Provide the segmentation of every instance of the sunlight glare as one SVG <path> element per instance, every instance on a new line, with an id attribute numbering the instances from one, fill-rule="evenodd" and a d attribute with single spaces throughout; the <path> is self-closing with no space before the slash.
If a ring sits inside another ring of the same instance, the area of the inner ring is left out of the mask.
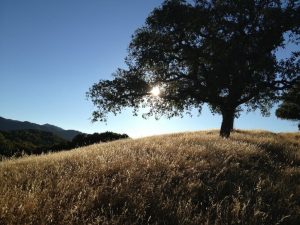
<path id="1" fill-rule="evenodd" d="M 154 86 L 150 92 L 151 94 L 152 95 L 156 97 L 160 95 L 160 90 L 158 86 L 155 86 L 155 88 Z"/>

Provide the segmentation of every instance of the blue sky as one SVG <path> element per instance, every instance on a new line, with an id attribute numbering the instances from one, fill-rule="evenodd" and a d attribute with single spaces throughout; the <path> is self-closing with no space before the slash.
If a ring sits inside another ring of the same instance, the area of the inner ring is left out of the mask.
<path id="1" fill-rule="evenodd" d="M 0 0 L 0 116 L 7 118 L 43 124 L 48 123 L 56 125 L 66 129 L 74 129 L 89 133 L 109 131 L 128 134 L 133 137 L 145 136 L 155 134 L 220 128 L 221 117 L 217 115 L 213 116 L 205 106 L 200 117 L 189 117 L 157 120 L 153 119 L 143 120 L 141 116 L 135 117 L 127 110 L 117 117 L 111 116 L 106 124 L 100 123 L 91 123 L 90 119 L 93 108 L 92 104 L 86 100 L 85 94 L 92 85 L 100 79 L 110 79 L 113 72 L 119 67 L 124 67 L 124 61 L 131 36 L 136 29 L 143 25 L 146 18 L 153 8 L 161 4 L 163 0 L 38 0 Z M 264 129 L 276 132 L 289 131 L 297 131 L 297 123 L 289 121 L 280 120 L 275 117 L 273 109 L 270 117 L 262 117 L 259 112 L 245 113 L 235 122 L 235 127 L 241 129 Z"/>

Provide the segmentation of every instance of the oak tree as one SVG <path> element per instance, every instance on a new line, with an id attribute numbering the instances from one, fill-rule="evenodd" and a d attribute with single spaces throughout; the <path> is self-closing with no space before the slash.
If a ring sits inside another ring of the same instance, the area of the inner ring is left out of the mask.
<path id="1" fill-rule="evenodd" d="M 282 97 L 283 102 L 281 103 L 276 111 L 276 116 L 283 119 L 291 120 L 295 121 L 299 121 L 298 128 L 300 132 L 300 79 L 296 84 L 285 93 Z"/>
<path id="2" fill-rule="evenodd" d="M 287 0 L 199 0 L 192 1 L 176 0 L 167 0 L 159 7 L 155 8 L 146 20 L 145 25 L 136 30 L 129 45 L 128 55 L 125 61 L 127 65 L 127 69 L 118 69 L 113 75 L 113 80 L 101 80 L 93 85 L 87 95 L 97 108 L 93 113 L 93 120 L 106 121 L 108 113 L 120 113 L 124 108 L 131 107 L 135 115 L 141 106 L 149 110 L 144 117 L 155 115 L 158 118 L 163 115 L 169 118 L 189 113 L 196 108 L 200 112 L 204 103 L 208 104 L 212 112 L 221 114 L 223 118 L 220 133 L 222 137 L 229 137 L 235 119 L 243 109 L 252 110 L 260 109 L 263 114 L 267 114 L 281 92 L 292 85 L 299 76 L 299 54 L 295 53 L 288 59 L 279 61 L 276 57 L 276 51 L 280 48 L 284 48 L 288 40 L 298 45 L 300 30 L 299 25 L 300 19 L 299 1 Z"/>

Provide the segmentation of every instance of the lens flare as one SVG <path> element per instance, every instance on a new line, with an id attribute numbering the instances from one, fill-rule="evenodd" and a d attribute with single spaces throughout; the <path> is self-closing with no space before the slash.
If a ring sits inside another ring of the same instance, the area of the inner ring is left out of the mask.
<path id="1" fill-rule="evenodd" d="M 151 91 L 150 90 L 151 95 L 156 96 L 156 97 L 160 95 L 160 90 L 158 86 L 154 86 L 156 87 L 153 87 Z"/>

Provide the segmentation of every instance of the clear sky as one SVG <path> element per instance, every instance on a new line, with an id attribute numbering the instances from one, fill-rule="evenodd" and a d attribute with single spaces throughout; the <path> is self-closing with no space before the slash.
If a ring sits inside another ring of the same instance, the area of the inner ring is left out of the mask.
<path id="1" fill-rule="evenodd" d="M 141 116 L 135 117 L 128 111 L 124 111 L 120 116 L 111 116 L 106 124 L 100 123 L 91 123 L 90 119 L 93 108 L 92 104 L 86 100 L 85 94 L 92 85 L 100 79 L 110 79 L 113 72 L 119 67 L 124 67 L 124 61 L 131 36 L 136 29 L 143 25 L 146 18 L 153 8 L 161 4 L 163 0 L 5 0 L 0 0 L 0 116 L 7 118 L 43 124 L 48 123 L 67 129 L 74 129 L 89 133 L 109 131 L 121 133 L 126 133 L 132 137 L 146 136 L 155 134 L 220 128 L 221 117 L 217 115 L 213 116 L 205 106 L 200 117 L 189 117 L 157 120 L 153 119 L 143 120 Z M 262 129 L 276 132 L 289 131 L 297 131 L 297 123 L 277 119 L 274 115 L 274 108 L 270 117 L 262 117 L 259 112 L 243 113 L 240 118 L 235 121 L 235 127 L 241 129 Z"/>

